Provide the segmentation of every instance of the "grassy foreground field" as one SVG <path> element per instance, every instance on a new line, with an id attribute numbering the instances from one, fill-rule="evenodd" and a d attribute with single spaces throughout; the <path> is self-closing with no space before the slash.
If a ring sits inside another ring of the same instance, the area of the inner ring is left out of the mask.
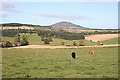
<path id="1" fill-rule="evenodd" d="M 93 48 L 75 49 L 2 49 L 3 55 L 2 53 L 3 59 L 3 73 L 2 77 L 5 78 L 15 78 L 19 77 L 22 78 L 26 78 L 28 74 L 30 77 L 31 78 L 68 78 L 107 78 L 105 77 L 113 78 L 117 78 L 118 76 L 118 47 L 113 47 L 115 48 L 94 48 L 95 54 L 91 55 L 87 52 Z M 75 51 L 77 55 L 77 59 L 72 59 L 71 56 L 71 52 Z"/>

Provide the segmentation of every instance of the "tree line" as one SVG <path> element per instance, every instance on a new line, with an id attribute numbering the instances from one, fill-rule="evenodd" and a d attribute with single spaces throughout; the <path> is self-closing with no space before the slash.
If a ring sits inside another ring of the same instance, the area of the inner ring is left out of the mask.
<path id="1" fill-rule="evenodd" d="M 57 31 L 43 30 L 37 30 L 37 34 L 40 36 L 45 37 L 54 37 L 68 40 L 76 40 L 85 39 L 85 38 L 84 34 L 80 33 L 72 33 L 61 31 Z"/>
<path id="2" fill-rule="evenodd" d="M 11 41 L 2 42 L 2 44 L 0 44 L 0 47 L 4 48 L 16 46 L 22 46 L 30 44 L 29 43 L 28 38 L 27 40 L 27 36 L 23 35 L 22 37 L 20 34 L 18 34 L 15 36 L 14 43 L 9 42 Z"/>
<path id="3" fill-rule="evenodd" d="M 36 31 L 34 30 L 21 29 L 4 29 L 6 30 L 1 30 L 3 38 L 4 37 L 14 37 L 19 33 L 26 33 L 24 34 L 28 33 L 33 34 L 31 33 L 36 33 Z"/>

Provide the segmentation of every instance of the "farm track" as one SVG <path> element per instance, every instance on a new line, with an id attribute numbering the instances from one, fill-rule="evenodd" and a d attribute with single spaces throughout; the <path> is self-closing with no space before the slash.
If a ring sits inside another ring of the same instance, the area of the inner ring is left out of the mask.
<path id="1" fill-rule="evenodd" d="M 101 48 L 112 47 L 116 47 L 120 46 L 120 44 L 114 44 L 110 45 L 101 45 L 97 46 L 99 45 L 93 46 L 55 46 L 41 45 L 29 45 L 25 46 L 13 47 L 7 49 L 17 49 L 22 48 L 27 49 L 25 48 L 36 49 L 65 49 L 70 48 L 68 49 L 73 48 Z"/>

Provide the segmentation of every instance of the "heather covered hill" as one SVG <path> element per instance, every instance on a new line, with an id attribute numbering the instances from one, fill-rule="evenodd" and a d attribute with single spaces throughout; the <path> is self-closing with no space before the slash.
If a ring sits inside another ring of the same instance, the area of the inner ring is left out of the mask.
<path id="1" fill-rule="evenodd" d="M 90 29 L 82 26 L 80 26 L 70 22 L 64 21 L 61 22 L 56 23 L 52 25 L 50 25 L 54 28 L 63 28 L 61 29 L 66 28 L 73 28 L 86 29 Z"/>

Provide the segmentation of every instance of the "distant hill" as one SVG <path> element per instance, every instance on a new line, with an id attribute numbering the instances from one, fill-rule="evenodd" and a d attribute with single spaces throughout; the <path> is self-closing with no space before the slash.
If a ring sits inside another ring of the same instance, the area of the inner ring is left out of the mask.
<path id="1" fill-rule="evenodd" d="M 64 21 L 56 23 L 52 25 L 50 25 L 54 28 L 59 28 L 57 29 L 62 28 L 60 29 L 67 28 L 73 28 L 86 29 L 91 29 L 89 28 L 88 28 L 81 26 L 75 24 L 70 22 Z"/>
<path id="2" fill-rule="evenodd" d="M 0 24 L 1 26 L 6 27 L 8 26 L 11 27 L 9 26 L 14 27 L 24 26 L 35 27 L 42 27 L 39 25 L 27 24 L 15 23 L 2 23 L 4 24 Z"/>
<path id="3" fill-rule="evenodd" d="M 63 21 L 61 22 L 59 22 L 49 26 L 42 26 L 45 27 L 49 27 L 58 28 L 56 29 L 63 28 L 61 29 L 66 28 L 73 28 L 86 29 L 91 29 L 89 28 L 84 27 L 71 23 L 72 22 Z M 0 25 L 4 27 L 9 27 L 7 26 L 12 27 L 16 27 L 23 26 L 36 27 L 43 27 L 40 25 L 27 24 L 15 23 L 2 23 L 4 24 L 0 24 Z"/>
<path id="4" fill-rule="evenodd" d="M 115 29 L 100 29 L 92 28 L 82 27 L 84 26 L 77 25 L 73 23 L 65 21 L 61 21 L 63 22 L 60 22 L 53 24 L 49 26 L 36 25 L 30 24 L 14 23 L 6 23 L 0 24 L 0 26 L 7 27 L 20 27 L 18 26 L 23 27 L 25 26 L 30 27 L 46 27 L 51 28 L 51 27 L 59 29 L 70 28 L 70 29 L 74 28 L 78 29 L 76 28 L 81 29 L 83 29 L 87 30 L 85 29 L 89 30 L 93 29 L 91 30 L 117 30 Z M 119 26 L 118 29 L 120 30 Z"/>

